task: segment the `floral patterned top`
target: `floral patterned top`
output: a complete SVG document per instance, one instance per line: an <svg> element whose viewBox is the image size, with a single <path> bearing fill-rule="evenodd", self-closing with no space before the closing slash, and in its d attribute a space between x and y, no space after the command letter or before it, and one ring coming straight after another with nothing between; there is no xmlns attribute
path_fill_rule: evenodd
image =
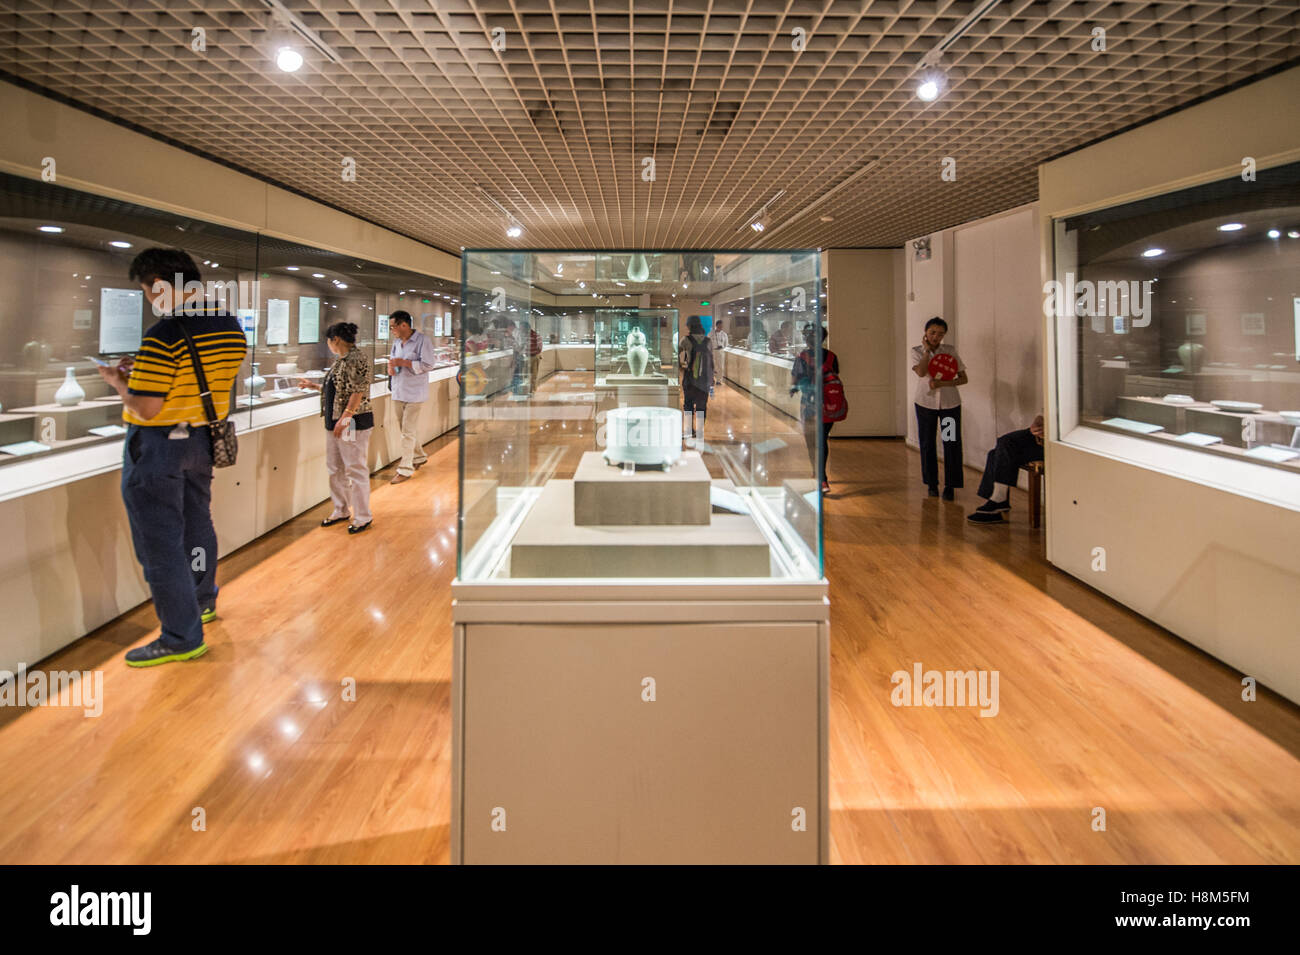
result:
<svg viewBox="0 0 1300 955"><path fill-rule="evenodd" d="M343 415L352 394L359 392L364 396L358 407L354 411L354 417L371 412L370 392L372 363L364 351L358 348L352 348L345 356L337 358L327 374L327 379L332 380L334 396L332 415L327 415L324 405L324 399L327 389L322 389L322 415L337 421Z"/></svg>

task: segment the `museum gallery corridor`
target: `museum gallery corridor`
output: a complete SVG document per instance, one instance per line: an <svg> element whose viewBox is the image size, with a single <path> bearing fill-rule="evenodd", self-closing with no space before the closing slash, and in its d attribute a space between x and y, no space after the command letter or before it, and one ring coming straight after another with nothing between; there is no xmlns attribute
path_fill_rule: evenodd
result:
<svg viewBox="0 0 1300 955"><path fill-rule="evenodd" d="M896 440L832 440L825 535L832 612L830 799L833 861L848 863L1295 863L1300 861L1300 710L1265 689L1254 703L1241 702L1240 674L1047 565L1018 491L1010 527L978 528L965 523L976 474L956 505L925 499L915 453ZM208 629L211 652L193 664L130 672L120 656L157 626L147 603L43 662L42 669L104 669L105 712L95 720L61 707L0 710L0 761L25 782L0 793L0 859L10 863L445 862L449 860L451 619L449 586L455 572L457 438L452 433L428 445L430 462L406 485L388 486L391 468L372 476L375 529L359 538L317 526L329 504L310 510L221 561L220 619ZM894 707L889 676L918 660L929 669L997 669L1001 674L999 714L982 719L975 708ZM724 427L749 401L728 390L709 428ZM1107 832L1091 830L1093 806L1107 811ZM190 825L197 806L206 814L206 832ZM355 703L340 699L348 679L355 680Z"/></svg>

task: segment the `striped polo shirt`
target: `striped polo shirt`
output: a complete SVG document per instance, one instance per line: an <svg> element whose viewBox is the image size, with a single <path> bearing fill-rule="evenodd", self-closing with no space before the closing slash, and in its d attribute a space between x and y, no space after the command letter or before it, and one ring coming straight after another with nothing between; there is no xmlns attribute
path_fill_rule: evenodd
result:
<svg viewBox="0 0 1300 955"><path fill-rule="evenodd" d="M207 423L193 362L179 323L183 321L193 337L200 356L217 416L224 419L229 412L231 388L247 351L247 340L238 320L215 304L207 303L200 307L187 306L185 315L163 317L145 333L128 382L128 391L133 395L164 397L164 402L158 415L148 420L140 419L124 410L123 418L126 423L147 426L170 427L183 422L199 426Z"/></svg>

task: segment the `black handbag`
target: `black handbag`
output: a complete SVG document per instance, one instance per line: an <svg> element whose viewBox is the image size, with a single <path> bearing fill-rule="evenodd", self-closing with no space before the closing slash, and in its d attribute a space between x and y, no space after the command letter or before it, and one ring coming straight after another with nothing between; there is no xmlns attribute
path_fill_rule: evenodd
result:
<svg viewBox="0 0 1300 955"><path fill-rule="evenodd" d="M197 347L191 334L182 319L178 317L177 322L186 342L192 360L210 434L214 468L230 467L236 463L238 448L235 423L229 418L218 420L205 373Z"/></svg>

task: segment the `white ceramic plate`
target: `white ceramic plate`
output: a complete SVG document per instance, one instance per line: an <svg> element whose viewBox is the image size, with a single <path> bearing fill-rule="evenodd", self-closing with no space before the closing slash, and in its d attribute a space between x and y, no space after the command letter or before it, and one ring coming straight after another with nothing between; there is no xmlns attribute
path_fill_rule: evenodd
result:
<svg viewBox="0 0 1300 955"><path fill-rule="evenodd" d="M319 370L309 370L299 374L297 377L305 378L310 380L321 379L325 378L326 372Z"/></svg>
<svg viewBox="0 0 1300 955"><path fill-rule="evenodd" d="M1163 399L1166 403L1177 404L1193 404L1195 400L1192 396L1179 394L1166 394Z"/></svg>
<svg viewBox="0 0 1300 955"><path fill-rule="evenodd" d="M1300 427L1300 410L1295 411L1279 411L1278 414L1288 423Z"/></svg>
<svg viewBox="0 0 1300 955"><path fill-rule="evenodd" d="M1283 463L1300 457L1300 451L1296 451L1272 446L1260 446L1245 452L1246 456L1275 463Z"/></svg>
<svg viewBox="0 0 1300 955"><path fill-rule="evenodd" d="M1104 420L1102 424L1108 426L1140 434L1150 434L1164 430L1162 426L1135 420L1118 417Z"/></svg>
<svg viewBox="0 0 1300 955"><path fill-rule="evenodd" d="M1215 400L1210 403L1221 410L1236 412L1245 412L1258 411L1263 408L1262 404L1251 402L1246 402L1226 400Z"/></svg>

